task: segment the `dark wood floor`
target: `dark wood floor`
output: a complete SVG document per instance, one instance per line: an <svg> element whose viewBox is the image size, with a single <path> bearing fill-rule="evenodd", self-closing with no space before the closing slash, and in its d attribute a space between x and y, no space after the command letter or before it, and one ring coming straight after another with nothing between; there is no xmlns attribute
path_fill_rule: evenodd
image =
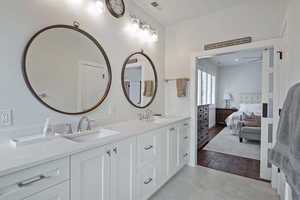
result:
<svg viewBox="0 0 300 200"><path fill-rule="evenodd" d="M263 180L259 178L260 172L260 162L261 161L252 159L240 157L232 155L216 152L203 150L203 148L208 144L205 144L202 148L198 150L198 165L218 170L238 175L242 176L259 180ZM224 126L217 126L219 127L212 128L209 133L210 135L210 141L221 132L224 128Z"/></svg>

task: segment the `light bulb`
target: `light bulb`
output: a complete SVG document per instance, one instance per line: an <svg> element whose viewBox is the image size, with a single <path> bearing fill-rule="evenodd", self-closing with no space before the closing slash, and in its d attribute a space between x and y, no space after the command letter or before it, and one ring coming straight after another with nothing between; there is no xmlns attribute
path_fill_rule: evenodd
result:
<svg viewBox="0 0 300 200"><path fill-rule="evenodd" d="M95 1L94 1L90 3L89 4L87 8L90 15L95 16L95 17L98 16L104 12L104 5L102 1L101 0L97 0Z"/></svg>
<svg viewBox="0 0 300 200"><path fill-rule="evenodd" d="M129 24L128 23L127 29L129 33L133 35L137 34L140 28L140 20L134 17L132 17Z"/></svg>
<svg viewBox="0 0 300 200"><path fill-rule="evenodd" d="M104 12L104 5L102 1L98 0L96 0L95 5L95 6L97 10L100 14Z"/></svg>
<svg viewBox="0 0 300 200"><path fill-rule="evenodd" d="M140 33L140 37L142 41L149 41L151 37L150 28L150 26L146 24L142 25L142 27Z"/></svg>
<svg viewBox="0 0 300 200"><path fill-rule="evenodd" d="M151 42L157 42L158 40L158 34L156 32L152 32L151 36L151 40L150 38Z"/></svg>

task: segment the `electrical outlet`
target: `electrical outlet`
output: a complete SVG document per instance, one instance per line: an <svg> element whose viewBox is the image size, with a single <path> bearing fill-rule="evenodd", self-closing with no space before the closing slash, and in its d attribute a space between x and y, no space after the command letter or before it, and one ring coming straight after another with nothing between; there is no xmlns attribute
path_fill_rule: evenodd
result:
<svg viewBox="0 0 300 200"><path fill-rule="evenodd" d="M12 110L0 110L0 126L11 126L12 124Z"/></svg>

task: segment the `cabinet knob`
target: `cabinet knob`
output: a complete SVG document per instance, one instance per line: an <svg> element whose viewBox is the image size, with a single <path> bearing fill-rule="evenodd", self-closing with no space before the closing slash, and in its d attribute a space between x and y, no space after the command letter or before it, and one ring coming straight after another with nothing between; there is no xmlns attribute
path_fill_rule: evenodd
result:
<svg viewBox="0 0 300 200"><path fill-rule="evenodd" d="M150 145L143 148L147 151L153 148L153 145Z"/></svg>
<svg viewBox="0 0 300 200"><path fill-rule="evenodd" d="M170 128L169 131L175 131L175 128Z"/></svg>
<svg viewBox="0 0 300 200"><path fill-rule="evenodd" d="M188 154L189 153L184 154L184 158L185 158L189 155Z"/></svg>
<svg viewBox="0 0 300 200"><path fill-rule="evenodd" d="M107 153L110 158L111 156L111 151L109 150L105 153Z"/></svg>
<svg viewBox="0 0 300 200"><path fill-rule="evenodd" d="M189 124L187 123L185 123L184 126L189 126Z"/></svg>
<svg viewBox="0 0 300 200"><path fill-rule="evenodd" d="M118 148L116 146L113 150L113 151L116 155L118 152Z"/></svg>
<svg viewBox="0 0 300 200"><path fill-rule="evenodd" d="M188 139L188 136L185 136L184 139Z"/></svg>
<svg viewBox="0 0 300 200"><path fill-rule="evenodd" d="M145 185L149 184L154 180L151 178L149 178L145 181L144 182Z"/></svg>

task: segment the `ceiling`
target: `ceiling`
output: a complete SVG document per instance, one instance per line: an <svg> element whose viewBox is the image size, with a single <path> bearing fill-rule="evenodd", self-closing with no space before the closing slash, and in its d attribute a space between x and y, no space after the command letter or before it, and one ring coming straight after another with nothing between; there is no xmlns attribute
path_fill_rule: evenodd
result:
<svg viewBox="0 0 300 200"><path fill-rule="evenodd" d="M262 50L250 50L248 51L244 51L229 53L221 55L218 55L211 58L207 58L208 61L215 65L220 66L236 66L246 64L258 64L262 62Z"/></svg>
<svg viewBox="0 0 300 200"><path fill-rule="evenodd" d="M221 10L242 4L249 3L249 1L239 0L133 0L134 2L149 14L158 20L161 24L166 25L171 25L187 19L208 15ZM150 4L153 2L158 2L159 6L155 8ZM256 1L262 1L260 0L250 0L251 2Z"/></svg>

